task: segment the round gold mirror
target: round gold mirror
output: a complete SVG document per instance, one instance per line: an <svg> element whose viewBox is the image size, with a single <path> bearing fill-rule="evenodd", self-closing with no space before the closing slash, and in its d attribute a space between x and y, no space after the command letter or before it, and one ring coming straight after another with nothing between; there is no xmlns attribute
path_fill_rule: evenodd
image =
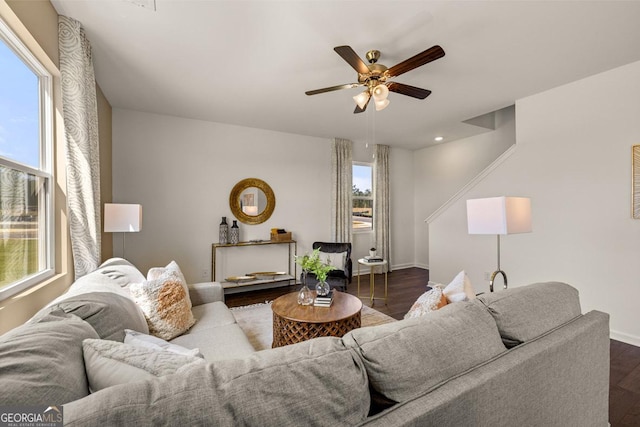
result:
<svg viewBox="0 0 640 427"><path fill-rule="evenodd" d="M264 222L270 218L275 208L275 196L273 191L267 183L257 178L247 178L237 183L233 188L230 194L229 202L230 208L234 216L241 222L247 224L259 224Z"/></svg>

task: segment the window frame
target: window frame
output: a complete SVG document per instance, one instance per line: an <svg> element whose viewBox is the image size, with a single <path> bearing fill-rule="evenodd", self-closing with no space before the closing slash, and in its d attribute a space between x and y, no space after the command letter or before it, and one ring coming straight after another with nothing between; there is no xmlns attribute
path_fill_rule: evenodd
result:
<svg viewBox="0 0 640 427"><path fill-rule="evenodd" d="M371 169L371 197L361 196L354 196L352 193L352 211L353 209L353 202L356 200L371 200L372 210L372 218L371 227L365 229L361 228L354 228L352 219L352 233L373 233L373 218L374 194L374 163L365 162L357 161L352 161L352 181L353 179L353 166L365 166Z"/></svg>
<svg viewBox="0 0 640 427"><path fill-rule="evenodd" d="M55 274L54 266L55 254L54 193L53 152L54 143L53 128L53 76L26 46L0 16L0 39L34 74L38 78L39 144L39 166L35 168L0 156L0 165L42 178L43 182L42 194L39 198L39 219L42 214L42 227L38 227L38 272L24 277L12 283L0 288L0 301L5 300L16 294L36 285L51 277Z"/></svg>

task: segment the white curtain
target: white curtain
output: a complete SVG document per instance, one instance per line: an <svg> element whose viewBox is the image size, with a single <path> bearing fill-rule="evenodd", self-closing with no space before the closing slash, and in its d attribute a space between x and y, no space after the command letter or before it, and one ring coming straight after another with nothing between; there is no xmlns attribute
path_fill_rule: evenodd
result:
<svg viewBox="0 0 640 427"><path fill-rule="evenodd" d="M375 245L378 254L387 260L387 271L391 271L390 246L390 208L389 175L389 146L383 145L375 145L374 182L374 199L373 222L375 237Z"/></svg>
<svg viewBox="0 0 640 427"><path fill-rule="evenodd" d="M96 269L100 262L101 234L100 169L97 110L94 70L92 63L91 46L79 21L63 16L59 16L59 41L60 67L62 79L62 97L67 159L67 195L69 222L75 274L76 279Z"/></svg>
<svg viewBox="0 0 640 427"><path fill-rule="evenodd" d="M332 234L335 242L350 243L352 232L352 195L353 191L352 186L352 141L335 137L332 143Z"/></svg>

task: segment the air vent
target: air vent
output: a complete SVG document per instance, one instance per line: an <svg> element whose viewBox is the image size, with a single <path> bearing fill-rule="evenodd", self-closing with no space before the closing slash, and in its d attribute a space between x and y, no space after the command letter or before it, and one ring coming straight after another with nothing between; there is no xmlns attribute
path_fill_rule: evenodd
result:
<svg viewBox="0 0 640 427"><path fill-rule="evenodd" d="M141 7L154 11L156 11L156 4L155 0L124 0L127 2L135 5Z"/></svg>

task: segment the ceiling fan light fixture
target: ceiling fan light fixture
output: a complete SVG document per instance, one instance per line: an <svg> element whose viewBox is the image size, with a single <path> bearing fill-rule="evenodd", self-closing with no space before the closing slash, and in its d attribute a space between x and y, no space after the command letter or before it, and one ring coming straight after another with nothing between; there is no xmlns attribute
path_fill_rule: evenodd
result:
<svg viewBox="0 0 640 427"><path fill-rule="evenodd" d="M379 84L373 88L373 96L376 102L386 100L389 94L389 90L387 86L384 84Z"/></svg>
<svg viewBox="0 0 640 427"><path fill-rule="evenodd" d="M375 107L376 111L380 111L384 109L389 105L390 101L387 99L383 99L379 101L376 100L375 103Z"/></svg>
<svg viewBox="0 0 640 427"><path fill-rule="evenodd" d="M368 102L370 98L370 94L368 90L365 91L353 97L354 100L360 109L364 109Z"/></svg>

